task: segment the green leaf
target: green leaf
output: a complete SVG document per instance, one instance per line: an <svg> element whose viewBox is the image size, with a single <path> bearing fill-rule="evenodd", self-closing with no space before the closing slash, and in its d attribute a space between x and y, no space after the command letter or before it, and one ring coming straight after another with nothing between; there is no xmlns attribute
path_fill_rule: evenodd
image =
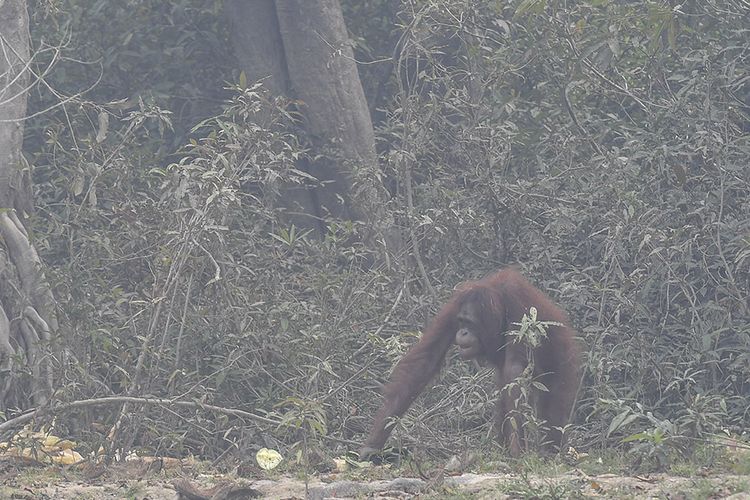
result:
<svg viewBox="0 0 750 500"><path fill-rule="evenodd" d="M614 432L636 420L638 417L638 415L630 413L633 411L628 408L613 418L611 423L607 432L607 438Z"/></svg>
<svg viewBox="0 0 750 500"><path fill-rule="evenodd" d="M650 435L644 432L640 432L640 433L633 434L622 439L621 442L624 443L636 441L643 441L650 440Z"/></svg>
<svg viewBox="0 0 750 500"><path fill-rule="evenodd" d="M523 0L519 6L516 10L515 15L518 16L523 15L529 13L534 14L538 14L543 13L546 7L546 0Z"/></svg>
<svg viewBox="0 0 750 500"><path fill-rule="evenodd" d="M83 178L77 175L74 179L72 188L72 192L74 196L78 196L82 194L84 187L85 183Z"/></svg>

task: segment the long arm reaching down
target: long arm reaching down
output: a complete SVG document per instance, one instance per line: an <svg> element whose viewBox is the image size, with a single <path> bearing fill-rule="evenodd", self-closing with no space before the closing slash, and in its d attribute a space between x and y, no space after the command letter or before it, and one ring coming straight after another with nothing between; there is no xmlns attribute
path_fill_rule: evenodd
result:
<svg viewBox="0 0 750 500"><path fill-rule="evenodd" d="M369 435L360 453L360 458L365 458L383 447L391 431L389 424L391 418L403 415L416 398L439 371L446 354L454 340L456 325L455 327L456 307L452 301L443 307L428 329L417 343L413 345L394 368L390 381L383 391L385 400L376 415Z"/></svg>

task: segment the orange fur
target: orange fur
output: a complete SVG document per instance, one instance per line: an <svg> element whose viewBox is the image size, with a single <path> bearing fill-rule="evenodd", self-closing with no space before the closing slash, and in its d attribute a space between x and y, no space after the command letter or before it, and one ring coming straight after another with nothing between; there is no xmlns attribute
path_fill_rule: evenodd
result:
<svg viewBox="0 0 750 500"><path fill-rule="evenodd" d="M525 345L508 343L504 332L517 328L512 324L519 322L532 306L538 310L538 321L553 321L563 326L549 326L546 340L534 350L534 374L549 391L536 391L535 400L538 417L547 421L547 427L564 426L568 422L578 387L579 353L567 315L541 291L532 285L515 269L504 269L479 280L462 284L439 312L418 342L414 344L394 368L389 384L384 389L384 402L377 413L361 454L370 454L382 448L391 432L386 423L392 418L401 416L439 371L446 353L453 343L458 327L456 316L464 303L471 302L478 307L480 318L480 338L483 349L482 358L495 369L498 386L501 389L518 375L518 366L527 366L527 353ZM501 440L508 446L512 455L518 455L523 444L522 421L517 420L515 426L511 426L508 418L517 392L502 390L497 411L497 424ZM553 429L548 435L548 440L559 446L563 437Z"/></svg>

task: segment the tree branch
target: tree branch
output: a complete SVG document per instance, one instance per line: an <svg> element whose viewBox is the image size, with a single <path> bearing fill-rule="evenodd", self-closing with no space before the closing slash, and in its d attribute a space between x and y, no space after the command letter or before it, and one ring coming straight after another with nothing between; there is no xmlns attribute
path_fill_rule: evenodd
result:
<svg viewBox="0 0 750 500"><path fill-rule="evenodd" d="M39 416L46 414L57 414L74 409L112 404L121 404L125 403L173 407L193 408L251 420L269 425L280 426L279 421L251 413L240 409L228 408L191 401L179 401L163 398L120 396L107 397L81 400L65 403L61 403L47 407L41 407L9 420L0 424L0 433L21 426Z"/></svg>

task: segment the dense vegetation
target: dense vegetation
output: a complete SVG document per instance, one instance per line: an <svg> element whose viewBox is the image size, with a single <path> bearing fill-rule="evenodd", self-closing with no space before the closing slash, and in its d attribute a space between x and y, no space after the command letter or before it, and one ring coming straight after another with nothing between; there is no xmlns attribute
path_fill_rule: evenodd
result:
<svg viewBox="0 0 750 500"><path fill-rule="evenodd" d="M513 263L568 310L585 346L585 377L571 436L577 449L639 445L650 453L679 450L716 432L742 433L750 419L750 169L750 94L747 5L743 0L633 1L489 0L341 1L359 60L361 76L377 131L382 174L392 197L388 209L403 231L404 254L384 262L357 235L361 228L350 221L331 221L323 239L287 224L274 201L282 181L301 181L294 160L307 154L305 138L296 132L295 110L242 78L235 65L218 2L174 1L39 0L32 6L35 61L49 86L31 96L24 152L33 166L37 208L33 220L34 237L52 280L63 323L60 395L68 400L126 393L185 399L248 410L284 422L276 427L185 409L145 408L127 424L129 444L157 453L217 456L234 443L241 448L300 444L333 451L337 443L322 436L359 441L379 400L377 385L456 284ZM454 361L403 420L397 437L423 454L488 444L493 397L489 372ZM116 408L61 417L72 433L94 444L92 422L113 424Z"/></svg>

